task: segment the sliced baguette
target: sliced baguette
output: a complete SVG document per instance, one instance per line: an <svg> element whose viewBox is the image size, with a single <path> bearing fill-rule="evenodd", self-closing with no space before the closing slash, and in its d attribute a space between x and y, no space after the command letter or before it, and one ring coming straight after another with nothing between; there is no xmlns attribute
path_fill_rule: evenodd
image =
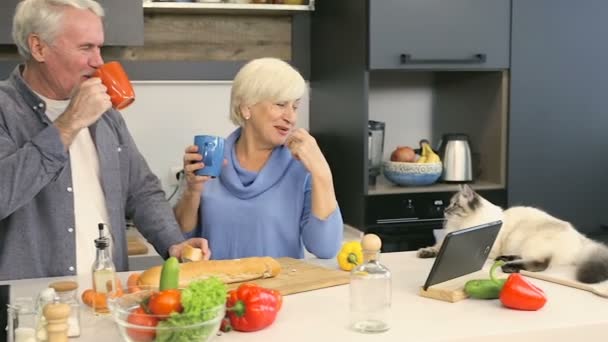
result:
<svg viewBox="0 0 608 342"><path fill-rule="evenodd" d="M227 260L204 260L180 264L179 283L179 287L186 287L192 281L208 278L212 276L219 278L225 283L233 283L247 281L262 278L269 278L278 275L281 269L280 264L274 259L270 257L252 257L248 258ZM159 286L161 270L162 266L155 266L143 272L140 277L138 283L140 285Z"/></svg>
<svg viewBox="0 0 608 342"><path fill-rule="evenodd" d="M198 248L193 247L189 245L185 245L183 249L181 254L181 258L183 262L187 262L198 261L203 260L203 257L202 250Z"/></svg>

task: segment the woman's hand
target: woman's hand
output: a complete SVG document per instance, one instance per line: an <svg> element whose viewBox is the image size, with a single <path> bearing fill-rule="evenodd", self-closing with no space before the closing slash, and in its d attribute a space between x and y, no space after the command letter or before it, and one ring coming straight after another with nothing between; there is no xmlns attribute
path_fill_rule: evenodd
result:
<svg viewBox="0 0 608 342"><path fill-rule="evenodd" d="M294 158L298 159L310 173L312 178L311 185L312 189L311 194L311 208L313 215L324 220L336 209L337 205L331 171L329 166L314 138L304 129L298 128L288 137L285 144L290 150Z"/></svg>
<svg viewBox="0 0 608 342"><path fill-rule="evenodd" d="M313 137L305 130L301 128L296 128L287 139L285 144L289 149L294 157L300 161L311 174L314 177L331 178L331 172L329 166L318 145L314 137Z"/></svg>
<svg viewBox="0 0 608 342"><path fill-rule="evenodd" d="M198 176L194 173L198 170L204 168L204 163L202 162L203 156L198 153L198 146L194 145L189 145L191 146L186 147L185 152L183 159L183 163L184 173L186 178L187 188L188 191L193 194L200 195L202 192L204 185L211 177L207 176Z"/></svg>

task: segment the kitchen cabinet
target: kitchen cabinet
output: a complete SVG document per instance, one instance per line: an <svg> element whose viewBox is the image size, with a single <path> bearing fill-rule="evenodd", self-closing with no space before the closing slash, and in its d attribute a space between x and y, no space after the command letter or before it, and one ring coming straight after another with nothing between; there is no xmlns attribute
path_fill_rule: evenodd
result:
<svg viewBox="0 0 608 342"><path fill-rule="evenodd" d="M502 69L509 67L510 0L383 0L381 1L369 1L369 61L370 69Z"/></svg>
<svg viewBox="0 0 608 342"><path fill-rule="evenodd" d="M444 183L420 187L398 187L379 177L375 184L369 180L368 120L384 121L386 126L383 160L387 160L390 153L398 144L415 146L421 138L429 139L436 148L443 133L467 133L471 139L471 146L483 171L476 176L473 186L498 205L506 205L506 173L508 94L509 75L506 61L494 64L496 69L470 65L425 65L412 69L374 64L373 46L381 38L387 42L386 47L397 46L404 27L399 24L403 19L390 21L397 27L392 34L382 37L373 27L380 18L370 19L375 9L384 5L397 7L401 3L412 5L411 17L429 15L440 10L438 1L410 1L337 0L318 2L311 17L311 86L309 127L319 144L332 170L336 194L345 222L361 231L377 233L387 238L384 251L411 250L428 245L433 239L432 230L442 227L442 210L449 202L451 195L458 190L458 185ZM417 41L434 40L438 35L425 36L426 30L416 29ZM425 58L453 58L444 51L440 54ZM497 1L503 5L508 17L510 2ZM501 44L508 46L508 31ZM448 10L454 8L450 1L444 1ZM461 5L475 2L457 0ZM502 52L508 55L508 47Z"/></svg>
<svg viewBox="0 0 608 342"><path fill-rule="evenodd" d="M105 10L104 26L105 32L105 40L104 45L111 46L140 46L144 44L144 20L142 3L138 1L110 0L98 0Z"/></svg>
<svg viewBox="0 0 608 342"><path fill-rule="evenodd" d="M14 13L17 3L21 0L4 0L0 2L0 45L9 44L13 44L12 35L11 37L13 18Z"/></svg>
<svg viewBox="0 0 608 342"><path fill-rule="evenodd" d="M136 45L143 45L144 40L143 21L143 8L141 2L135 1L111 0L97 0L105 10L104 26L105 32L105 45L127 46ZM13 17L16 5L21 0L4 0L0 2L0 44L14 44L11 36Z"/></svg>
<svg viewBox="0 0 608 342"><path fill-rule="evenodd" d="M608 77L608 46L603 43L608 26L605 16L608 11L608 2L600 0L585 1L585 5L567 0L513 0L513 9L509 139L508 196L510 205L523 204L537 206L554 215L573 223L575 227L585 232L591 232L608 223L608 213L606 206L608 195L608 166L606 134L608 126L608 116L606 112L606 81Z"/></svg>

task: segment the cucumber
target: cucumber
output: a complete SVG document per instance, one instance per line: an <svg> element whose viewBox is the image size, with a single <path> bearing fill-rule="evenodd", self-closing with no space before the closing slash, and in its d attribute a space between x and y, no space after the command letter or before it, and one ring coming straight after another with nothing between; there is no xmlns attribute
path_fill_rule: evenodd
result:
<svg viewBox="0 0 608 342"><path fill-rule="evenodd" d="M179 269L180 267L178 259L175 257L169 257L164 263L162 267L159 288L160 291L171 289L177 289L179 285Z"/></svg>

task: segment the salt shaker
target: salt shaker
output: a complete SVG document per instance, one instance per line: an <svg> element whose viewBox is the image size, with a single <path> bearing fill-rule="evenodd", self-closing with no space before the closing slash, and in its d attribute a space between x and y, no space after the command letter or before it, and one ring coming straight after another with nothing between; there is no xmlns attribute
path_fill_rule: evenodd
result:
<svg viewBox="0 0 608 342"><path fill-rule="evenodd" d="M68 318L68 337L76 337L80 336L80 305L77 296L78 283L74 281L57 281L49 284L49 288L53 288L55 291L58 299L60 303L64 303L70 305L70 315Z"/></svg>
<svg viewBox="0 0 608 342"><path fill-rule="evenodd" d="M52 288L44 288L39 294L37 299L36 310L38 314L37 324L36 331L36 339L39 341L47 341L47 334L46 327L47 323L45 318L43 314L43 310L46 305L54 301L56 297L56 291Z"/></svg>
<svg viewBox="0 0 608 342"><path fill-rule="evenodd" d="M68 325L67 321L70 314L70 306L65 303L54 302L55 303L46 304L43 310L43 314L47 322L46 329L48 342L68 342Z"/></svg>
<svg viewBox="0 0 608 342"><path fill-rule="evenodd" d="M350 280L350 327L355 331L367 333L378 333L386 331L390 328L391 315L392 279L391 274L388 268L379 262L381 245L381 240L376 234L368 234L363 237L361 242L364 260L365 261L351 271Z"/></svg>

